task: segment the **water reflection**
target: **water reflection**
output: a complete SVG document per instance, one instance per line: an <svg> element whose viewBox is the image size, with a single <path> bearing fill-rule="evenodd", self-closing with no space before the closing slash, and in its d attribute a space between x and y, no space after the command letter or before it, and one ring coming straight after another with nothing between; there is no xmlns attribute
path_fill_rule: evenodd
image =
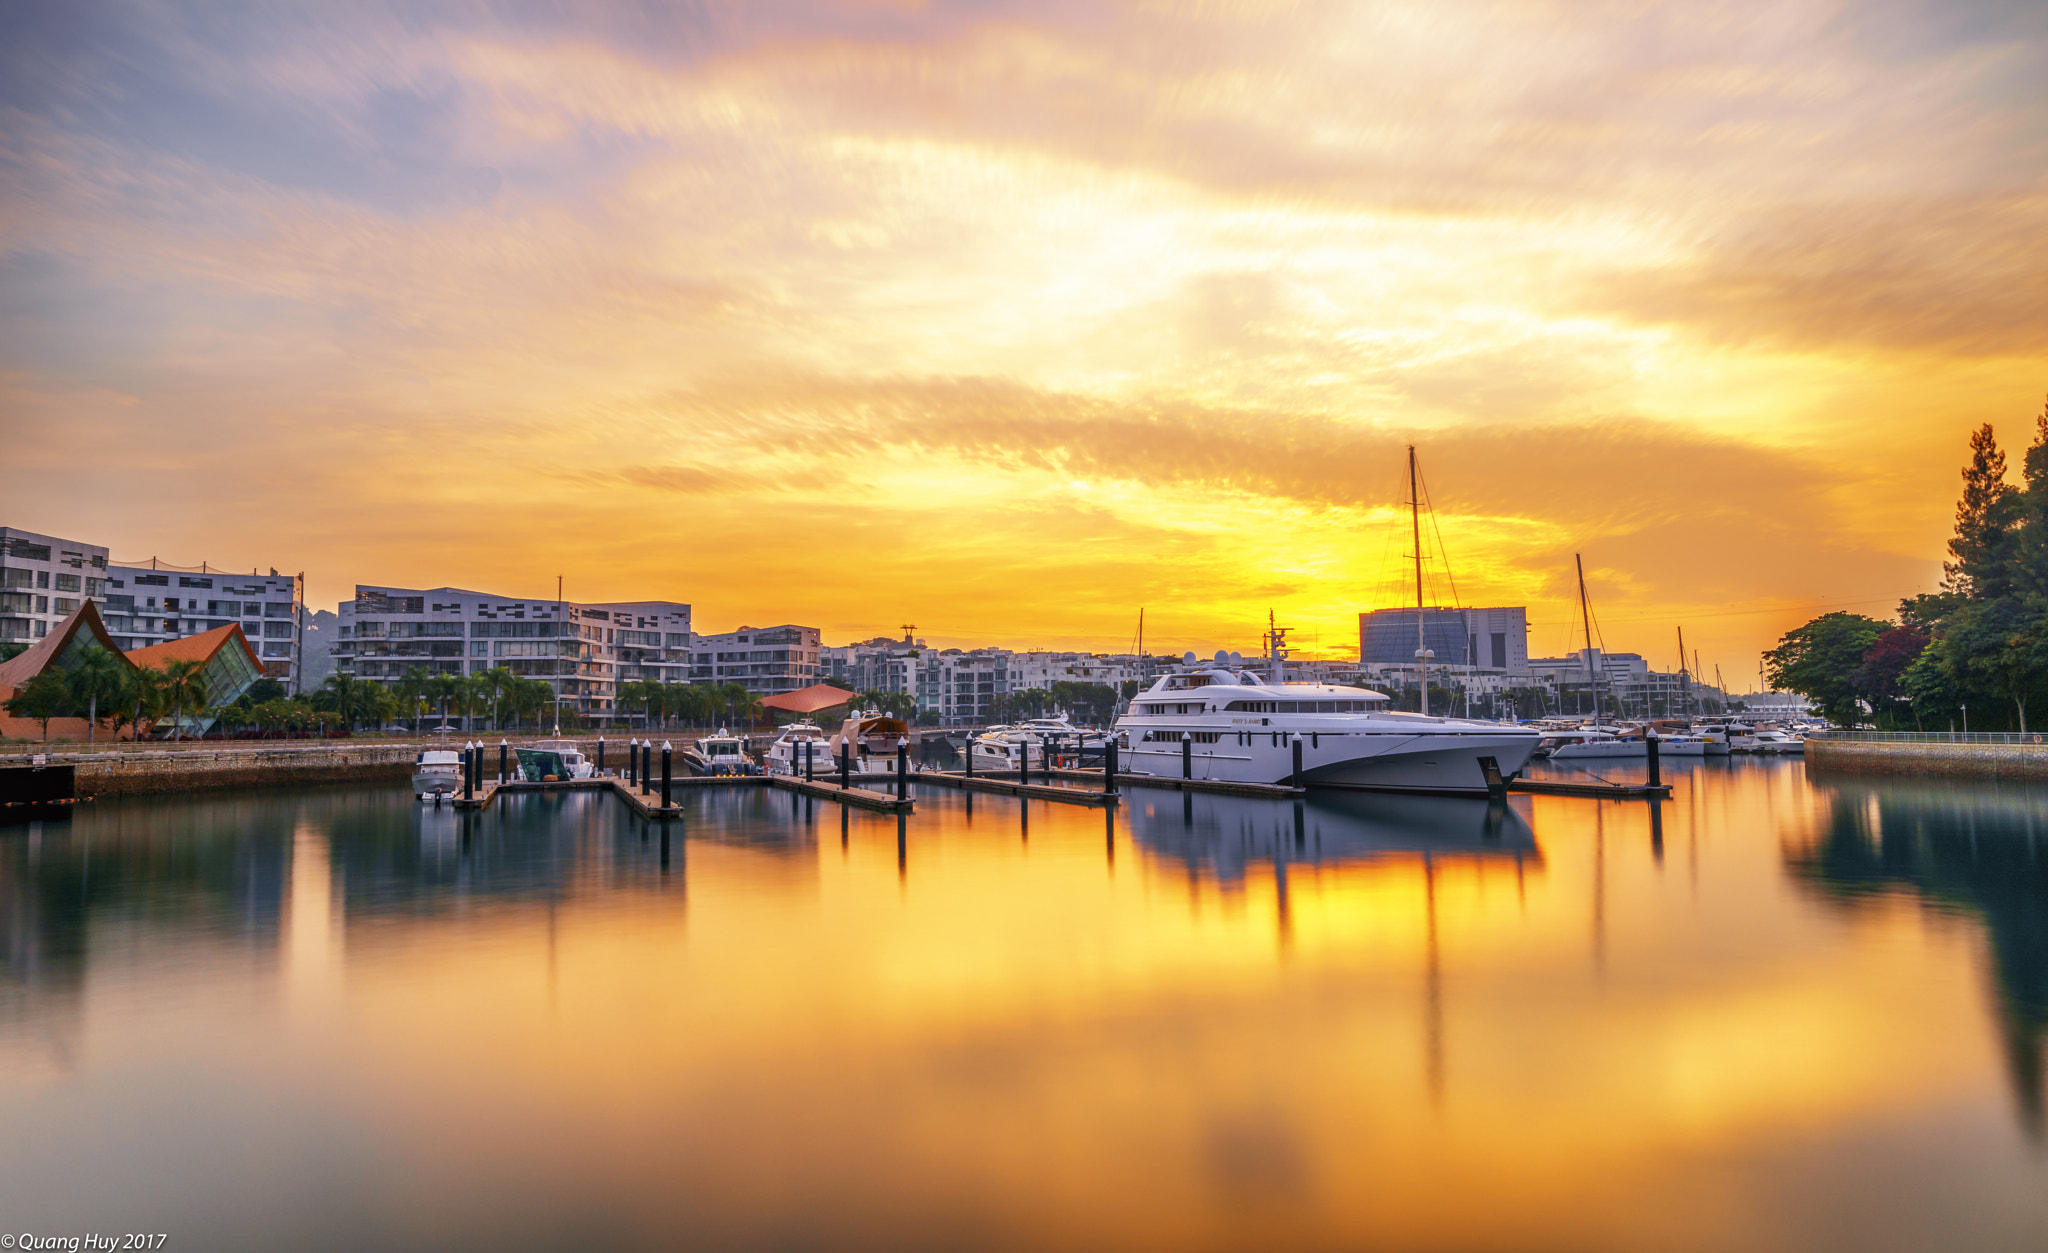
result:
<svg viewBox="0 0 2048 1253"><path fill-rule="evenodd" d="M1527 817L1511 804L1477 799L1320 792L1294 804L1225 795L1149 794L1133 789L1129 821L1134 838L1157 857L1180 866L1187 873L1229 882L1241 881L1251 866L1309 865L1339 867L1349 863L1448 857L1499 858L1539 865L1541 858Z"/></svg>
<svg viewBox="0 0 2048 1253"><path fill-rule="evenodd" d="M1834 904L1855 911L1907 891L1927 908L1980 921L1985 935L1985 968L2021 1124L2035 1142L2043 1138L2048 1109L2044 1104L2044 1051L2048 1051L2048 868L2039 845L2048 828L2048 791L1987 784L1907 783L1858 784L1835 781L1828 788L1827 822L1813 837L1788 849L1787 860L1797 878Z"/></svg>

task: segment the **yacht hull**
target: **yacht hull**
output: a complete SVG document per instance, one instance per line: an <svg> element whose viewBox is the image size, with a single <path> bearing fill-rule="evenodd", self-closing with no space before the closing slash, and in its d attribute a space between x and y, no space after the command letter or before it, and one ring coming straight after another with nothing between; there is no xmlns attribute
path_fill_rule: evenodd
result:
<svg viewBox="0 0 2048 1253"><path fill-rule="evenodd" d="M1477 729L1416 735L1397 731L1303 735L1303 773L1306 786L1437 795L1486 795L1488 790L1482 757L1492 758L1502 778L1524 769L1539 738L1533 733ZM1227 733L1214 744L1195 743L1187 761L1193 778L1205 780L1288 785L1293 779L1292 734L1261 731L1238 737ZM1171 741L1137 743L1124 753L1132 772L1167 777L1183 775L1182 749Z"/></svg>

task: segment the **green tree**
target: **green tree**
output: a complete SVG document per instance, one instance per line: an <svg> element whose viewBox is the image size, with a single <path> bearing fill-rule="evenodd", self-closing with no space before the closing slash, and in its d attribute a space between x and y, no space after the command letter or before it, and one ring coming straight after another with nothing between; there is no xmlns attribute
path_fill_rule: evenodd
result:
<svg viewBox="0 0 2048 1253"><path fill-rule="evenodd" d="M161 669L164 700L168 703L172 720L174 739L182 739L182 720L185 709L197 711L205 707L208 693L204 673L204 663L196 660L177 659L167 662Z"/></svg>
<svg viewBox="0 0 2048 1253"><path fill-rule="evenodd" d="M2007 465L2004 453L1998 448L1991 424L1986 423L1971 437L1971 463L1963 470L1964 492L1957 509L1956 532L1950 543L1951 561L1944 563L1945 588L1973 599L1996 599L2011 590L2023 503L2019 491L2004 482Z"/></svg>
<svg viewBox="0 0 2048 1253"><path fill-rule="evenodd" d="M1851 727L1860 719L1856 676L1866 654L1889 625L1866 616L1837 611L1813 620L1781 637L1778 647L1763 654L1769 681L1775 688L1808 696L1830 721Z"/></svg>
<svg viewBox="0 0 2048 1253"><path fill-rule="evenodd" d="M112 708L125 701L132 668L103 648L93 648L80 657L69 670L66 677L74 705L83 704L87 710L88 746L94 744L101 707Z"/></svg>
<svg viewBox="0 0 2048 1253"><path fill-rule="evenodd" d="M430 675L426 682L426 694L440 713L440 726L445 730L451 704L461 696L465 687L463 677L457 673L438 672Z"/></svg>
<svg viewBox="0 0 2048 1253"><path fill-rule="evenodd" d="M47 745L49 738L49 722L71 706L72 695L64 675L55 669L46 669L30 677L2 707L9 716L35 720L41 724L43 742Z"/></svg>

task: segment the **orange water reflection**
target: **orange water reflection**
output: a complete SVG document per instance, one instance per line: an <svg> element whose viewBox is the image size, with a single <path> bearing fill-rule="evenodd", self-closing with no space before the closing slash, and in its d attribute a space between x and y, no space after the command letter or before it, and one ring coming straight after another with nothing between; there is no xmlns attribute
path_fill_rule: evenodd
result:
<svg viewBox="0 0 2048 1253"><path fill-rule="evenodd" d="M1982 980L1985 915L1923 903L1935 889L1903 872L1870 891L1843 889L1843 817L1906 802L1807 782L1798 763L1691 771L1662 808L1518 797L1508 809L1461 801L1316 800L1305 807L1141 792L1122 813L933 792L906 823L767 793L707 796L668 842L597 797L524 798L474 822L375 796L248 800L242 810L93 816L4 861L9 910L52 907L47 865L57 846L127 885L79 918L74 979L25 977L5 1056L26 1062L64 1034L70 1062L10 1070L3 1112L35 1122L103 1079L188 1082L235 1135L276 1147L321 1134L360 1146L349 1204L416 1246L554 1247L571 1232L601 1232L595 1246L752 1245L1155 1248L1912 1247L1929 1239L1983 1247L2048 1228L2043 1169L2012 1106L2038 1097L2040 1027ZM2004 912L2038 929L2048 917L2037 877ZM275 891L271 920L216 885ZM28 1161L55 1204L91 1205ZM57 1161L96 1151L52 1126Z"/></svg>

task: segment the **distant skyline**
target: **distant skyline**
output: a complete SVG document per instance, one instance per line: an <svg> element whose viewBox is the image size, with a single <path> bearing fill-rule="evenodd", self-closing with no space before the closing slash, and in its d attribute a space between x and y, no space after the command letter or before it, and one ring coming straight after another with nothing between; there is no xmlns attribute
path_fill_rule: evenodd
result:
<svg viewBox="0 0 2048 1253"><path fill-rule="evenodd" d="M0 12L0 422L9 473L5 524L108 544L116 557L307 571L311 604L330 607L360 581L532 595L689 601L704 631L800 621L841 643L916 626L930 643L1128 649L1144 606L1148 645L1254 651L1270 607L1312 652L1355 648L1357 612L1412 602L1403 447L1418 444L1460 603L1529 605L1532 655L1577 646L1572 554L1582 552L1606 646L1675 665L1674 628L1739 691L1779 633L1830 607L1881 615L1937 584L1971 429L1992 421L2010 455L2026 446L2048 382L2048 7L2037 3L1409 4L823 3L694 5L77 3Z"/></svg>

